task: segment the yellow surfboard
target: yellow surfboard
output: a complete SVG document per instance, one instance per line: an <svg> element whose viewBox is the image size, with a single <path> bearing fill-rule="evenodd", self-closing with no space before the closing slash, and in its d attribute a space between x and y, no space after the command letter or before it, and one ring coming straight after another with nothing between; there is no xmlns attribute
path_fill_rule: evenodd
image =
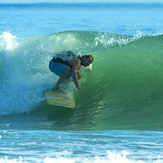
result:
<svg viewBox="0 0 163 163"><path fill-rule="evenodd" d="M50 105L63 106L61 107L74 108L76 106L76 102L74 97L72 94L71 96L66 94L66 93L57 92L48 90L46 91L44 91L44 95L47 103Z"/></svg>

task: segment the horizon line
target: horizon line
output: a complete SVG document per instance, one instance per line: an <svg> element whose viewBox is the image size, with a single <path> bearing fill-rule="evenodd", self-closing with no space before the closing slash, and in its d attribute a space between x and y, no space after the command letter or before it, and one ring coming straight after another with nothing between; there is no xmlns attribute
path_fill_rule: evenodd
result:
<svg viewBox="0 0 163 163"><path fill-rule="evenodd" d="M107 4L112 3L112 4L119 3L119 4L126 3L130 4L131 3L140 4L155 3L163 3L163 2L157 1L150 2L134 1L133 2L129 1L120 2L116 1L108 2L102 1L104 2L74 2L76 1L68 2L52 2L50 1L46 2L48 1L36 2L38 1L33 2L27 1L29 2L8 2L4 1L6 2L0 2L0 4L34 4L41 3L39 4L43 3L41 4L45 3L43 4L51 3L55 3L59 4L64 3L70 4L75 3L84 4L82 3L88 4L99 3L103 3Z"/></svg>

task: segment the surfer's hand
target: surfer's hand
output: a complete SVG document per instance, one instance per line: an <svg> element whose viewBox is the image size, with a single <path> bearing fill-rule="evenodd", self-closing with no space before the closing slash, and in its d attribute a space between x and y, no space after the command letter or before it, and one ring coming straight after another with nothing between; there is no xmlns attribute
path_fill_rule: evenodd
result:
<svg viewBox="0 0 163 163"><path fill-rule="evenodd" d="M76 88L82 90L82 87L80 85L76 85Z"/></svg>

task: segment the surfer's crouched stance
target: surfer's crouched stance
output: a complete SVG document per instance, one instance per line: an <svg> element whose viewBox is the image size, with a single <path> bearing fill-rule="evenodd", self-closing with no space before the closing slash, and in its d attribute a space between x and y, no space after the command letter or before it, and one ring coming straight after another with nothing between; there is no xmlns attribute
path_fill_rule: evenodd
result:
<svg viewBox="0 0 163 163"><path fill-rule="evenodd" d="M75 57L74 53L71 51L63 51L62 53L56 54L54 58L50 60L49 64L49 68L52 72L60 77L55 86L52 90L56 91L60 91L59 85L65 81L65 80L70 78L71 75L72 77L72 78L77 89L83 90L82 89L78 82L78 79L82 78L81 77L80 73L77 71L80 69L81 65L85 67L89 66L94 60L93 56L91 55L84 55L80 57Z"/></svg>

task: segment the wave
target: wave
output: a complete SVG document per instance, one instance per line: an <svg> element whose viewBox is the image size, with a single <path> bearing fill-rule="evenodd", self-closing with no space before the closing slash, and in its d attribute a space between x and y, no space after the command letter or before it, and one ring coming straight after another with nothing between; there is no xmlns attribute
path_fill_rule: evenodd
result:
<svg viewBox="0 0 163 163"><path fill-rule="evenodd" d="M67 129L73 129L80 125L82 129L123 129L127 128L136 129L162 129L163 85L163 76L162 69L163 61L162 59L163 49L162 45L163 37L162 33L158 34L150 35L139 33L135 36L123 35L103 32L85 31L65 31L49 35L41 36L18 43L16 41L16 37L8 32L0 36L0 65L1 69L0 76L0 101L1 99L0 116L30 112L36 116L39 110L46 110L51 113L52 106L48 106L45 102L42 91L53 86L58 78L48 70L48 63L55 53L65 50L71 50L79 54L92 53L95 59L93 64L93 68L91 72L81 72L83 77L80 82L84 91L75 91L75 96L77 105L72 114L65 127ZM52 117L46 118L51 121L51 118L55 121L61 115L54 113ZM62 115L66 116L69 111L63 109ZM61 120L54 128L65 128L60 126ZM59 107L53 107L57 109Z"/></svg>

